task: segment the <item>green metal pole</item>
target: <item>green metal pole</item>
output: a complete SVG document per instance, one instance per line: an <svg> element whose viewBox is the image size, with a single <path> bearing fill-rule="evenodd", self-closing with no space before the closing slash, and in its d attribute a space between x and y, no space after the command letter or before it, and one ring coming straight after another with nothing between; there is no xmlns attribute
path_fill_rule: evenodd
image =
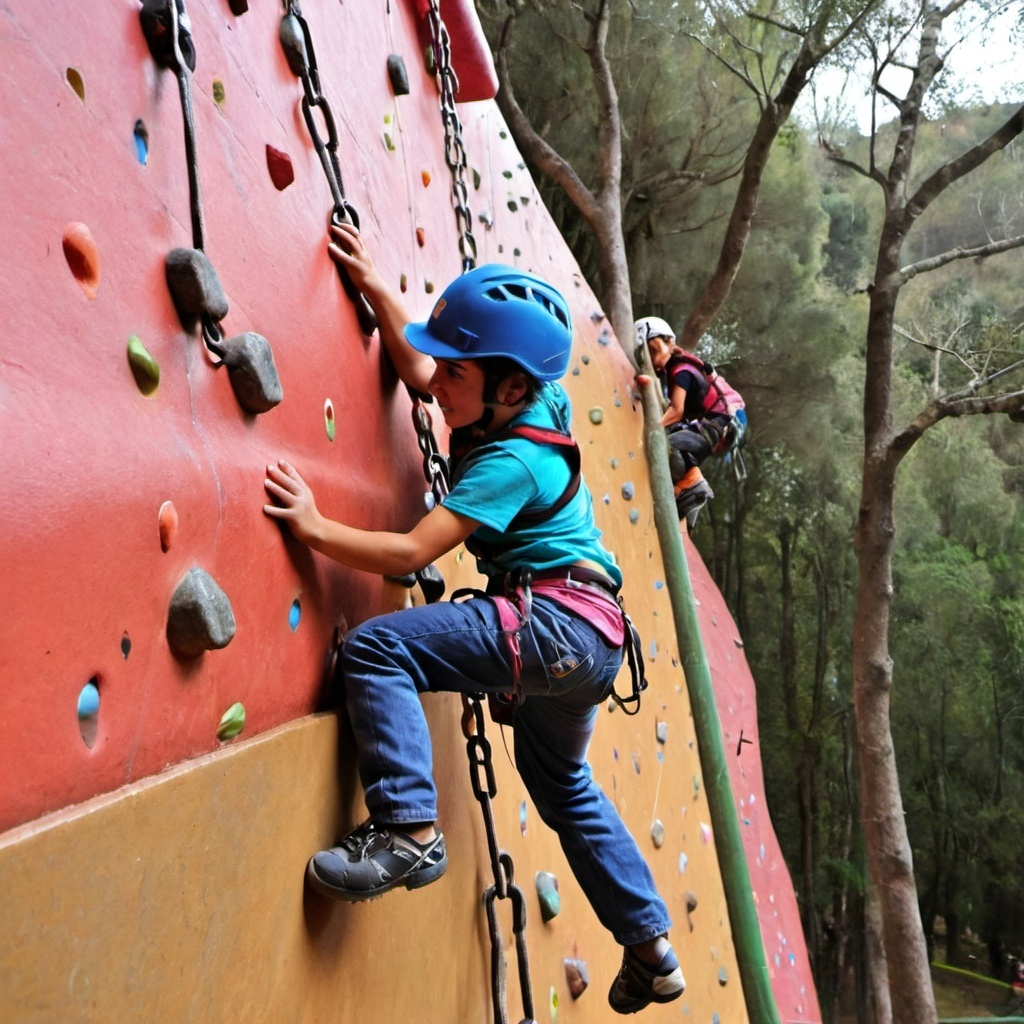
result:
<svg viewBox="0 0 1024 1024"><path fill-rule="evenodd" d="M640 384L645 424L645 444L653 499L655 524L661 549L677 638L694 720L706 793L746 1005L751 1024L781 1024L770 982L759 921L726 760L723 737L706 654L700 630L668 466L668 443L660 422L662 409L646 346L637 354L648 382Z"/></svg>

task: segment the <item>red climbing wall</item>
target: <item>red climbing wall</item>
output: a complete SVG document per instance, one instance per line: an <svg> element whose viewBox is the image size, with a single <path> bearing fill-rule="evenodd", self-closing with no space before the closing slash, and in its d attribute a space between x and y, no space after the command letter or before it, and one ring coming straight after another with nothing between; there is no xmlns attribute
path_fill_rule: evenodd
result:
<svg viewBox="0 0 1024 1024"><path fill-rule="evenodd" d="M326 906L303 889L304 860L363 814L344 720L327 713L330 658L340 628L411 600L400 586L333 566L294 543L261 512L265 463L285 455L312 481L325 512L364 527L404 530L422 513L425 485L406 395L359 324L324 248L332 197L300 108L302 89L278 42L282 5L186 0L197 60L191 83L206 252L226 295L225 338L256 332L269 342L284 399L264 413L247 412L196 332L185 327L169 294L164 265L170 250L194 245L182 107L175 74L156 65L141 31L138 0L90 4L17 0L0 8L0 144L5 200L0 207L6 286L0 294L0 434L7 459L0 522L4 584L0 591L0 860L9 926L0 930L0 1018L28 1022L143 1020L363 1021L370 1017L440 1024L490 1019L489 944L479 896L490 875L479 812L469 787L458 701L439 695L428 707L452 867L439 884L362 907ZM475 102L463 104L469 201L481 260L509 261L552 278L573 305L576 339L568 385L599 523L627 578L626 601L644 637L651 685L641 717L603 714L591 753L596 774L640 842L677 921L673 934L690 984L681 1003L644 1019L747 1020L694 734L653 527L630 369L562 239L558 236L488 93L494 82L469 0L446 1L456 64ZM436 84L422 60L426 26L416 2L302 4L335 124L344 186L381 268L420 318L461 265ZM604 999L621 951L597 925L494 734L498 830L527 895L537 1020L595 1022L614 1018ZM204 653L184 653L167 635L176 593L199 569L198 606L213 617ZM543 870L558 878L562 910L542 922L534 876ZM777 870L770 895L787 910L780 931L792 951L792 888ZM440 564L450 587L478 581L461 551ZM574 999L564 960L585 962L592 985ZM397 96L387 72L389 56L405 63L410 92ZM804 957L788 967L778 964L809 985Z"/></svg>

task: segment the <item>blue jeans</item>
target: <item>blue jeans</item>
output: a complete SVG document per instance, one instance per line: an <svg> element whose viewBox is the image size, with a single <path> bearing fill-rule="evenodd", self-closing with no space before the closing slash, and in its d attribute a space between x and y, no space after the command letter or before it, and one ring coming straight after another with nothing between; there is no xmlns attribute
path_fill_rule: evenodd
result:
<svg viewBox="0 0 1024 1024"><path fill-rule="evenodd" d="M557 833L570 867L601 922L622 946L641 943L668 931L670 920L647 864L613 805L594 781L586 755L597 717L597 707L610 693L622 659L621 649L609 647L590 624L549 599L535 597L529 622L521 631L522 672L519 685L526 698L515 714L514 745L517 768L542 819ZM437 603L376 617L348 632L342 650L347 709L358 746L359 768L367 806L374 821L398 826L435 821L437 812L430 737L419 694L431 691L474 693L513 691L511 657L493 602L476 598L458 603Z"/></svg>

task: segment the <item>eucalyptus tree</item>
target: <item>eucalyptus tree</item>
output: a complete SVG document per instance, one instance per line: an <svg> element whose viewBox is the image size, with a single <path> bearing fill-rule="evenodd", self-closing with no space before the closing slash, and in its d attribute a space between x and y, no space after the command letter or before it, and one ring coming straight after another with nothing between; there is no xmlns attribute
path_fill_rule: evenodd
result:
<svg viewBox="0 0 1024 1024"><path fill-rule="evenodd" d="M1018 358L994 368L961 356L942 387L907 423L896 425L893 402L898 304L903 287L923 275L962 260L986 258L1024 246L1024 235L1017 234L925 255L908 264L903 261L907 239L923 214L944 192L1013 142L1024 130L1024 105L1011 110L1001 123L953 158L916 174L913 166L919 130L951 44L942 42L948 20L967 6L985 15L993 6L980 0L952 0L938 7L927 3L888 4L884 19L873 22L859 41L871 65L875 103L891 105L899 115L896 130L882 156L884 135L874 119L866 163L856 163L837 150L833 159L858 171L881 187L883 212L873 277L869 286L864 395L864 449L860 507L856 537L859 567L853 639L854 701L859 741L862 812L871 877L878 891L891 1006L880 1017L915 1024L933 1024L936 1013L891 730L890 713L893 674L888 635L893 595L894 506L897 468L916 442L940 420L968 415L1004 413L1014 418L1024 417L1024 353L1017 338ZM910 78L898 93L885 78L886 69L901 67ZM937 350L945 347L938 341L929 341Z"/></svg>

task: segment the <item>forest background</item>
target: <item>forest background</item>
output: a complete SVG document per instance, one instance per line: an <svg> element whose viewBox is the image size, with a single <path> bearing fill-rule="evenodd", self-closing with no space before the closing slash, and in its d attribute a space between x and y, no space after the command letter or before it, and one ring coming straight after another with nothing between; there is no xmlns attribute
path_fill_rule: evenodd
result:
<svg viewBox="0 0 1024 1024"><path fill-rule="evenodd" d="M887 1019L871 1002L871 916L854 713L853 642L859 559L855 545L862 502L869 303L886 212L878 176L862 172L898 143L900 108L877 78L878 115L872 125L812 87L800 118L783 117L774 135L738 273L697 348L745 395L750 422L742 480L733 465L711 459L704 469L716 493L693 535L736 617L757 686L763 761L772 818L793 876L825 1020L856 1002L861 1021ZM1024 948L1024 432L1018 404L1010 415L954 415L920 436L898 469L888 645L894 677L889 717L928 957L1008 979ZM616 192L633 313L665 317L681 337L719 256L741 182L743 163L776 84L792 66L801 37L790 28L830 5L710 5L681 0L565 2L479 3L486 31L507 77L503 110L511 93L537 136L567 162L585 189L602 181L608 145L595 49L607 60L621 123L621 177ZM936 398L994 373L1020 374L1024 351L1024 248L952 260L906 282L893 322L892 410L897 424L911 422ZM974 251L1024 232L1024 141L1016 137L945 191L918 219L903 245L903 263L917 268L944 251ZM959 74L938 75L919 111L910 189L988 137L1021 106L1024 89L1009 87L1011 103L981 102L978 83L986 68L961 63ZM607 242L512 125L548 205L598 295L608 296ZM853 35L816 69L840 74L878 61L877 35L912 29L897 18L897 5L848 5L882 18L857 46ZM992 12L1011 13L1010 31L1019 30L1022 4L981 4L961 29L982 45Z"/></svg>

